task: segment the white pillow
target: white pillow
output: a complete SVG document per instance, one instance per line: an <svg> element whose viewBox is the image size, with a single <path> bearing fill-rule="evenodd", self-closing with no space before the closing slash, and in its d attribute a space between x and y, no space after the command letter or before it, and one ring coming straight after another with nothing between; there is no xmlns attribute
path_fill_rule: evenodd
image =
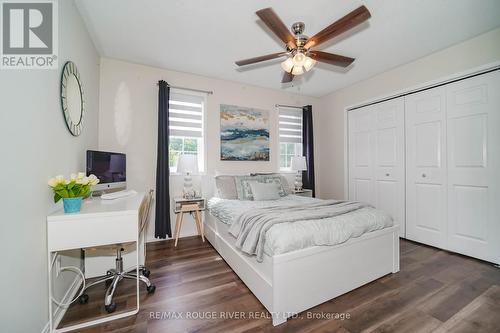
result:
<svg viewBox="0 0 500 333"><path fill-rule="evenodd" d="M276 183L267 183L253 182L249 182L252 192L253 196L253 200L259 201L264 200L275 200L280 198L279 187Z"/></svg>

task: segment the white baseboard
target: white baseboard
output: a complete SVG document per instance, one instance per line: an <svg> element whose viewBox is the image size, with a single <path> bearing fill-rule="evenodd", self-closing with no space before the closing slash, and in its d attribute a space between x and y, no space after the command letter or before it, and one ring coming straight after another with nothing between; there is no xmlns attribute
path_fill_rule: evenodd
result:
<svg viewBox="0 0 500 333"><path fill-rule="evenodd" d="M75 297L79 289L82 282L79 275L77 275L68 289L60 303L67 303ZM67 307L62 307L56 304L55 309L53 316L54 320L53 321L54 327L57 327L67 311ZM50 322L48 322L40 333L50 333ZM51 297L51 295L48 296ZM51 315L53 314L48 314Z"/></svg>

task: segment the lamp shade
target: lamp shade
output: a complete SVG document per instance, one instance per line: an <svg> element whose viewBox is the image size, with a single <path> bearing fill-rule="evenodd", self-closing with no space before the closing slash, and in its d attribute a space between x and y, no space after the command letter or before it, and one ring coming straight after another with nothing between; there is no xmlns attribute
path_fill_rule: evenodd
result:
<svg viewBox="0 0 500 333"><path fill-rule="evenodd" d="M307 170L307 166L305 157L303 156L293 156L291 160L291 169L295 171L300 171Z"/></svg>
<svg viewBox="0 0 500 333"><path fill-rule="evenodd" d="M198 173L198 162L197 155L185 154L181 154L178 159L177 168L177 172L180 173L189 173L194 174Z"/></svg>

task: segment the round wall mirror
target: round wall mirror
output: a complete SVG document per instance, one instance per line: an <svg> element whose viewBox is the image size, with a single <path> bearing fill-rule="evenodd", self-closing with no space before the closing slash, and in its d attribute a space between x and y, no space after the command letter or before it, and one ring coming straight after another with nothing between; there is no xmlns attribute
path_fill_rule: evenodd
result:
<svg viewBox="0 0 500 333"><path fill-rule="evenodd" d="M77 67L73 62L69 61L64 66L61 78L61 104L66 124L72 135L77 136L81 134L85 105L83 88Z"/></svg>

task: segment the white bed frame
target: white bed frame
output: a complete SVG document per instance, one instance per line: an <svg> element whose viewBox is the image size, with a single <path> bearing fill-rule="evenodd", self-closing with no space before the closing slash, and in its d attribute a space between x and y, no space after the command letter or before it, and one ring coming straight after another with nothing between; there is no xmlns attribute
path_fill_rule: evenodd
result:
<svg viewBox="0 0 500 333"><path fill-rule="evenodd" d="M351 239L344 243L333 246L317 246L274 256L265 255L263 263L257 263L255 258L244 254L234 247L234 238L227 233L227 226L218 220L207 211L205 218L205 236L234 271L272 315L272 321L274 326L284 323L290 317L359 287L367 283L390 273L395 273L399 271L399 225L364 234L360 237Z"/></svg>

